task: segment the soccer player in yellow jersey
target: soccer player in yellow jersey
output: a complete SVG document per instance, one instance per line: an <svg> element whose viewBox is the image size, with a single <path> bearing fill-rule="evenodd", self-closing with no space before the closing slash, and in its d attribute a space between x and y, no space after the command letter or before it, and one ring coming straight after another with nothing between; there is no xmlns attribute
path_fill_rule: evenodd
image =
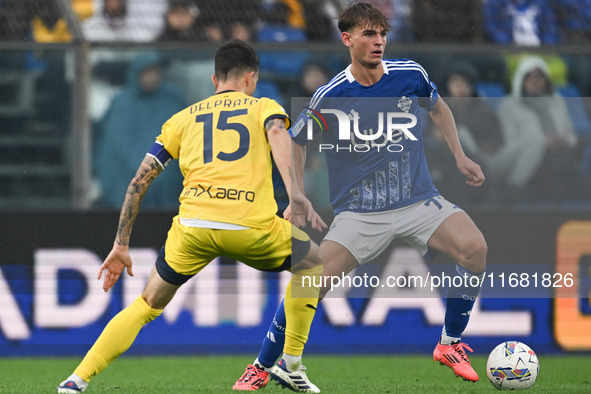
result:
<svg viewBox="0 0 591 394"><path fill-rule="evenodd" d="M70 377L57 387L58 393L73 393L85 391L89 381L129 348L143 326L160 315L179 287L218 256L229 256L257 269L275 271L291 269L292 277L285 296L285 309L287 318L286 337L283 357L289 369L301 384L297 391L320 392L307 378L301 357L317 304L318 288L304 288L302 276L321 275L319 248L306 234L276 215L277 207L273 196L271 152L291 198L301 199L306 197L291 195L291 143L287 130L289 119L284 109L271 99L251 97L257 85L259 62L255 51L242 41L232 40L221 46L215 54L215 73L212 79L216 89L216 94L177 113L165 123L155 143L145 157L127 190L113 247L100 269L98 278L104 275L103 289L107 291L114 285L124 270L133 277L129 248L132 227L144 196L153 180L162 172L170 160L177 159L184 178L184 188L180 196L179 214L175 216L164 246L161 250L144 291L133 303L114 317ZM248 385L264 385L268 382L268 373L250 365L247 372Z"/></svg>

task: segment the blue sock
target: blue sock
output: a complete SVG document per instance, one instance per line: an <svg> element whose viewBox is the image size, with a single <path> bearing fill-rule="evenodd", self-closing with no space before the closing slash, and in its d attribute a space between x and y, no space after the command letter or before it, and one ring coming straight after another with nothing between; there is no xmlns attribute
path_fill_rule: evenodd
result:
<svg viewBox="0 0 591 394"><path fill-rule="evenodd" d="M467 326L472 308L479 293L483 277L483 273L475 273L457 264L456 265L452 281L452 286L448 289L447 305L445 317L445 321L442 333L441 343L447 345L460 340L463 332ZM462 285L454 287L453 283Z"/></svg>
<svg viewBox="0 0 591 394"><path fill-rule="evenodd" d="M273 319L273 321L262 344L262 346L258 356L258 362L264 367L269 368L273 366L277 359L282 355L285 339L286 320L284 308L284 302L282 301L277 310Z"/></svg>

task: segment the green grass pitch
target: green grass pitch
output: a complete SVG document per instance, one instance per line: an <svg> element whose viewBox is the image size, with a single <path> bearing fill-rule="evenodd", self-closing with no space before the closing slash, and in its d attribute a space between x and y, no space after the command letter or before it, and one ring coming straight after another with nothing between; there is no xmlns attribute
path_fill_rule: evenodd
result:
<svg viewBox="0 0 591 394"><path fill-rule="evenodd" d="M436 393L463 393L496 392L484 373L486 361L485 356L472 356L472 364L480 376L480 381L472 383L455 378L451 370L433 363L428 355L422 356L329 356L307 355L304 359L310 379L317 384L323 393L384 393L407 392ZM85 393L181 393L232 392L232 384L242 373L246 364L252 362L253 356L143 357L122 357L93 380ZM0 358L0 393L46 393L55 392L55 387L68 376L80 360L79 358ZM541 356L540 358L541 370L538 380L529 393L591 393L591 356ZM261 394L279 392L286 394L291 391L283 389L272 381L262 390Z"/></svg>

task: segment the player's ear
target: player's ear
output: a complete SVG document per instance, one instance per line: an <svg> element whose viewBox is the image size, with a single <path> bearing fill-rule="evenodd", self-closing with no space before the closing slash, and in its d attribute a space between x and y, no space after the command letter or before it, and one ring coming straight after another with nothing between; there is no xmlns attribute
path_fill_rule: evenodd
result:
<svg viewBox="0 0 591 394"><path fill-rule="evenodd" d="M247 85L248 86L252 86L256 81L256 71L250 71L245 74L245 78Z"/></svg>
<svg viewBox="0 0 591 394"><path fill-rule="evenodd" d="M347 32L346 31L341 33L342 42L343 42L345 46L351 46L351 39L350 41L351 35Z"/></svg>
<svg viewBox="0 0 591 394"><path fill-rule="evenodd" d="M214 85L214 88L217 89L218 87L218 83L215 75L214 73L211 77L212 81Z"/></svg>

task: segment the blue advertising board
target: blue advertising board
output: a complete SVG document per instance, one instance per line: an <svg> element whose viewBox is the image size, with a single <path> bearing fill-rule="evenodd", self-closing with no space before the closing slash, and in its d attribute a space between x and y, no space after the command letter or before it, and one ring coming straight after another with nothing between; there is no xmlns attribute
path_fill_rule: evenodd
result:
<svg viewBox="0 0 591 394"><path fill-rule="evenodd" d="M131 249L135 276L122 278L109 293L102 292L102 282L96 279L99 267L109 250L117 219L116 213L3 215L2 246L0 253L0 356L84 354L113 315L129 304L140 294L153 266L158 248L162 244L172 215L161 213L143 213L137 221ZM586 340L591 318L589 303L589 270L588 257L591 253L591 220L580 220L583 215L558 213L553 215L483 213L472 215L487 238L489 246L487 277L464 338L478 352L487 353L500 342L514 338L526 343L540 353L554 353L566 350L591 350L591 344ZM430 293L422 286L402 282L429 272L432 291L434 278L442 280L454 265L443 257L427 262L412 248L395 242L376 263L359 268L350 275L350 287L336 289L321 303L311 330L307 351L329 353L426 353L431 351L440 334L445 312L445 299L440 288ZM215 260L182 288L160 317L145 327L128 353L137 354L251 353L258 351L289 278L289 273L263 273L226 258ZM574 275L571 282L542 279L542 272ZM371 285L356 286L365 278ZM389 277L398 282L384 286ZM564 291L574 288L578 297Z"/></svg>

